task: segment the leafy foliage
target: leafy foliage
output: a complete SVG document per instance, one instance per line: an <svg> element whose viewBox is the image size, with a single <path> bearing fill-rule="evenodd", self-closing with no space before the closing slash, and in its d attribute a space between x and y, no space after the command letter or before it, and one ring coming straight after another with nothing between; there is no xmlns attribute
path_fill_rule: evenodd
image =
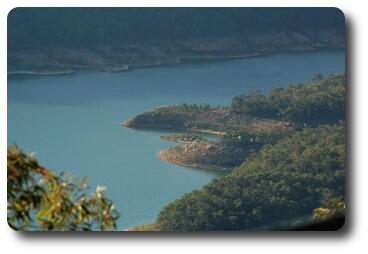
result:
<svg viewBox="0 0 368 254"><path fill-rule="evenodd" d="M345 202L343 198L341 197L336 197L326 202L320 207L313 210L313 219L316 220L324 220L344 215L345 213Z"/></svg>
<svg viewBox="0 0 368 254"><path fill-rule="evenodd" d="M262 117L268 117L294 121L300 123L305 123L314 125L324 123L335 123L340 120L344 120L345 110L344 111L346 83L344 74L330 75L323 79L319 80L315 78L314 81L301 84L295 84L291 85L287 88L271 88L267 96L263 95L259 92L255 92L248 95L241 95L234 97L231 106L231 111Z"/></svg>
<svg viewBox="0 0 368 254"><path fill-rule="evenodd" d="M345 128L341 126L321 126L314 129L306 129L282 140L273 146L265 145L260 152L255 154L228 176L214 179L211 183L198 190L186 194L177 200L167 205L159 214L156 225L161 230L197 231L208 230L245 230L269 224L276 221L290 219L311 214L314 208L319 206L333 197L344 195L345 166Z"/></svg>
<svg viewBox="0 0 368 254"><path fill-rule="evenodd" d="M98 186L93 194L87 195L84 192L87 187L85 183L85 179L77 179L71 176L67 177L62 174L60 176L56 175L50 170L43 168L32 156L32 154L24 154L17 146L8 146L7 157L7 174L8 222L11 227L17 230L67 231L81 230L86 231L98 229L101 230L108 230L116 227L116 222L119 217L118 211L114 208L114 204L103 194L104 187Z"/></svg>

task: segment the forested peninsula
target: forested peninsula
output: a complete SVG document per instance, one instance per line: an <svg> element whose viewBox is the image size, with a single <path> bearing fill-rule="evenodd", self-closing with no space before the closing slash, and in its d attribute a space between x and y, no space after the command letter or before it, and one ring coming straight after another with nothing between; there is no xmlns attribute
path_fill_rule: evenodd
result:
<svg viewBox="0 0 368 254"><path fill-rule="evenodd" d="M136 127L163 128L215 131L221 133L219 142L187 138L184 145L177 146L158 152L160 158L172 163L205 169L234 170L228 175L214 180L200 189L187 194L164 207L154 223L137 228L132 230L199 231L208 230L249 230L279 221L292 219L293 223L298 223L298 217L307 217L311 220L316 218L333 216L341 212L345 190L344 186L346 165L345 156L346 131L345 126L345 99L346 83L344 74L336 74L325 77L317 74L312 81L299 84L293 84L285 88L273 87L266 96L258 92L235 96L230 107L212 107L208 105L189 105L185 104L161 107L151 110L123 123L127 127ZM176 116L180 116L178 121L174 121Z"/></svg>
<svg viewBox="0 0 368 254"><path fill-rule="evenodd" d="M169 129L210 133L220 135L222 142L211 142L204 140L187 140L186 144L174 147L164 150L158 152L159 158L169 162L185 166L204 169L223 170L230 170L237 166L250 154L260 148L265 140L259 140L271 136L270 139L275 139L292 131L291 123L287 121L256 117L248 114L240 114L229 109L207 105L194 105L183 104L169 106L159 107L141 114L122 123L123 126L137 128L150 128ZM248 145L239 145L244 143Z"/></svg>
<svg viewBox="0 0 368 254"><path fill-rule="evenodd" d="M321 124L335 124L344 119L345 80L343 75L331 75L323 79L317 75L314 81L301 84L293 84L286 88L272 88L266 96L256 91L247 95L239 95L234 97L230 106L223 106L213 107L209 105L183 104L158 107L138 115L122 123L123 126L139 128L151 128L193 131L211 133L218 135L220 142L212 142L197 138L187 139L184 145L177 146L158 152L159 158L172 163L196 168L222 170L230 170L239 165L248 157L266 144L274 144L283 138L306 127L315 127ZM180 136L168 136L167 139L180 142Z"/></svg>
<svg viewBox="0 0 368 254"><path fill-rule="evenodd" d="M159 66L197 60L225 59L255 56L271 52L290 51L307 51L325 48L344 48L344 14L335 8L141 8L17 8L11 11L8 16L8 75L33 74L53 74L72 73L79 70L95 70L113 72L130 70L136 68Z"/></svg>

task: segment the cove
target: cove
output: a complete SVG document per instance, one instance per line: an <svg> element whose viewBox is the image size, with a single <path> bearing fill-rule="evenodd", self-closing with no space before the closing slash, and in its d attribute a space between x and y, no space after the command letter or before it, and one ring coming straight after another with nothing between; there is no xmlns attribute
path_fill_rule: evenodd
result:
<svg viewBox="0 0 368 254"><path fill-rule="evenodd" d="M98 185L108 186L106 193L115 203L122 216L118 224L120 230L151 222L166 204L178 198L183 194L199 188L215 177L227 175L225 172L208 171L183 167L167 163L158 159L155 153L176 144L159 138L159 136L177 132L164 130L149 130L124 128L120 125L121 121L126 120L153 107L181 103L202 103L228 105L236 94L252 92L256 89L266 92L273 86L284 87L291 83L303 82L311 79L313 74L318 73L324 75L345 71L345 52L341 50L324 50L312 52L281 53L252 58L184 64L162 67L142 69L119 73L85 72L62 76L43 76L8 79L8 144L16 143L27 152L33 151L37 152L36 157L45 167L61 172L70 172L79 177L91 176L88 182L91 186L91 191Z"/></svg>

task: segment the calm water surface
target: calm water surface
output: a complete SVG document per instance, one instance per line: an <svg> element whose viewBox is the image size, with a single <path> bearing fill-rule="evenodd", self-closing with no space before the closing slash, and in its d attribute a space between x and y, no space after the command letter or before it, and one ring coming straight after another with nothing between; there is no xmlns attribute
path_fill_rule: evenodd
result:
<svg viewBox="0 0 368 254"><path fill-rule="evenodd" d="M119 224L119 230L150 222L155 218L162 207L185 193L201 187L215 177L225 175L221 172L198 170L170 164L156 158L156 152L174 145L174 143L160 139L159 136L171 133L163 130L137 130L121 127L119 123L155 106L182 103L203 103L228 105L235 94L251 92L256 89L265 92L273 86L284 87L290 83L307 81L316 73L326 74L344 72L344 50L327 50L329 51L276 54L253 58L205 63L185 64L167 67L140 69L123 73L83 72L73 75L8 79L8 144L16 143L27 151L37 151L36 157L44 166L59 171L71 172L80 177L87 175L91 176L89 182L93 189L98 185L108 186L107 195L113 199L122 214Z"/></svg>

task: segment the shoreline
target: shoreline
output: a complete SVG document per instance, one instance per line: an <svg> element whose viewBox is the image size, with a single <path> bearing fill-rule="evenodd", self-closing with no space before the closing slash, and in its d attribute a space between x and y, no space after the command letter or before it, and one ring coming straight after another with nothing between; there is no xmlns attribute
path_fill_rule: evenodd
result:
<svg viewBox="0 0 368 254"><path fill-rule="evenodd" d="M56 71L52 72L44 71L39 72L33 71L15 71L7 72L7 76L9 77L26 76L52 76L65 75L74 74L78 72L76 71L73 70L69 71Z"/></svg>
<svg viewBox="0 0 368 254"><path fill-rule="evenodd" d="M165 149L157 152L156 154L159 159L168 163L169 163L185 167L193 168L203 170L223 171L232 171L234 168L217 167L217 166L203 164L193 163L185 163L172 160L168 159L164 154L169 149Z"/></svg>
<svg viewBox="0 0 368 254"><path fill-rule="evenodd" d="M7 76L11 76L15 77L19 75L20 76L46 76L74 74L84 70L91 71L114 73L118 73L137 70L138 69L162 67L174 66L178 65L187 64L197 64L205 62L211 62L233 60L267 56L271 54L284 53L309 52L314 52L330 50L344 50L345 52L345 47L335 46L330 47L310 48L301 49L279 50L271 50L267 51L244 54L225 56L202 56L179 59L177 61L169 62L164 62L155 64L149 63L133 66L124 64L124 67L114 67L108 68L104 67L100 68L95 68L97 67L90 68L86 66L82 68L76 68L72 70L68 71L46 71L48 70L40 71L25 70L13 71L7 72Z"/></svg>
<svg viewBox="0 0 368 254"><path fill-rule="evenodd" d="M186 128L171 128L167 127L163 128L145 127L141 126L138 127L134 126L135 127L129 126L130 123L135 117L132 118L121 122L121 126L139 130L150 129L156 130L159 129L165 130L182 131L187 131L197 133L203 133L215 135L217 136L221 135L225 135L225 132L222 132L209 129L204 129Z"/></svg>
<svg viewBox="0 0 368 254"><path fill-rule="evenodd" d="M225 167L214 164L209 164L198 162L185 162L185 159L175 154L175 146L167 149L161 150L155 153L159 159L169 163L181 166L186 167L204 170L225 171L230 171L235 168ZM185 135L187 134L174 134L172 135L160 136L161 139L173 142L184 144L184 146L198 145L202 143L207 143L206 147L211 143L211 147L215 146L215 147L219 144L216 142L204 140L186 140L190 138L190 134L187 138ZM196 150L196 155L202 152ZM184 147L180 145L176 147ZM184 152L187 152L186 148ZM182 155L184 153L179 153Z"/></svg>
<svg viewBox="0 0 368 254"><path fill-rule="evenodd" d="M241 59L253 57L261 56L261 53L256 53L252 54L239 55L225 56L217 56L197 57L185 59L179 59L178 61L157 63L155 64L150 63L134 66L124 65L124 68L90 68L86 67L82 68L76 68L75 70L67 71L57 71L53 72L43 71L37 72L39 71L24 70L7 72L7 76L15 76L19 75L30 76L43 76L64 75L77 73L84 70L91 71L103 72L114 73L118 73L136 70L138 69L155 68L173 66L184 64L219 61L224 60Z"/></svg>
<svg viewBox="0 0 368 254"><path fill-rule="evenodd" d="M225 135L225 132L216 131L208 129L184 129L182 130L186 130L199 133L204 133L216 135Z"/></svg>

